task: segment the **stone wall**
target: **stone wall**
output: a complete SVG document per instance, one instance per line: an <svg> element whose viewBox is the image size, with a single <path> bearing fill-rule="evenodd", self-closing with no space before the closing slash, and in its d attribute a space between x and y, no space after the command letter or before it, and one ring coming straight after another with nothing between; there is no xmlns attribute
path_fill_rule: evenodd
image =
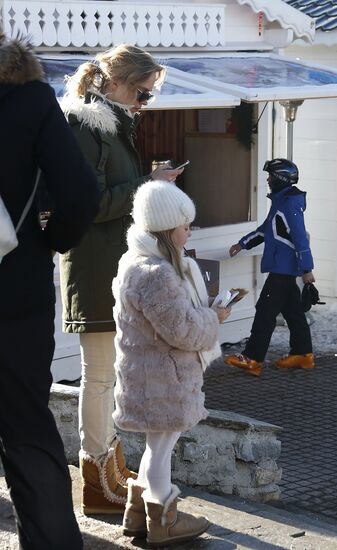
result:
<svg viewBox="0 0 337 550"><path fill-rule="evenodd" d="M232 494L263 502L280 498L280 490L278 486L282 473L277 463L281 450L281 443L276 437L282 428L234 413L210 410L208 418L191 430L182 434L174 450L172 464L172 477L175 482L195 487L218 494ZM50 407L54 415L64 443L67 457L69 463L78 463L79 442L77 423L78 389L60 384L53 384L50 401ZM121 432L127 463L130 468L137 470L144 447L144 434L129 432Z"/></svg>

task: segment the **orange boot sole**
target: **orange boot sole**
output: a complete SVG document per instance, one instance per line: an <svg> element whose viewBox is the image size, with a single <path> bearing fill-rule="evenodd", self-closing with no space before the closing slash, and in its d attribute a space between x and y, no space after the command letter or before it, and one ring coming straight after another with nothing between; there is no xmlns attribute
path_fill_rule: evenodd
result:
<svg viewBox="0 0 337 550"><path fill-rule="evenodd" d="M300 355L290 355L275 362L278 368L294 368L313 369L315 366L313 352L308 354Z"/></svg>
<svg viewBox="0 0 337 550"><path fill-rule="evenodd" d="M229 355L224 358L224 362L231 365L244 370L249 374L256 376L260 376L262 371L262 362L258 362L242 355Z"/></svg>

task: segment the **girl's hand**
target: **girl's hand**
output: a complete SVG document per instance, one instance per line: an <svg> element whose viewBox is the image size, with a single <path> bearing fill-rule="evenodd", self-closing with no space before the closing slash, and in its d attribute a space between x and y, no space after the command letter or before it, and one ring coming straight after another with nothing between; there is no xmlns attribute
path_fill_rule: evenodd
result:
<svg viewBox="0 0 337 550"><path fill-rule="evenodd" d="M163 180L165 181L174 182L179 175L184 171L184 168L178 169L166 169L158 167L151 173L151 178L154 180Z"/></svg>
<svg viewBox="0 0 337 550"><path fill-rule="evenodd" d="M218 319L220 324L224 323L225 320L230 316L231 312L231 308L229 307L225 308L221 308L216 306L214 306L213 310L217 313Z"/></svg>

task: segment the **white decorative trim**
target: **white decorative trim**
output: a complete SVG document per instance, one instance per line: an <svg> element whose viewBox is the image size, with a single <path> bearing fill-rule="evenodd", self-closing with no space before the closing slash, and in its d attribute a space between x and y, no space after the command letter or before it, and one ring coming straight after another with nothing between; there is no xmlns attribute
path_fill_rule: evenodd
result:
<svg viewBox="0 0 337 550"><path fill-rule="evenodd" d="M315 21L310 17L302 13L298 10L288 5L281 0L236 0L241 5L248 5L256 13L263 12L266 18L271 22L277 20L283 29L292 29L297 39L301 38L310 42L314 41L315 33Z"/></svg>
<svg viewBox="0 0 337 550"><path fill-rule="evenodd" d="M14 36L19 32L31 35L36 46L40 48L63 48L76 49L97 48L104 49L123 42L131 43L140 47L167 48L222 47L226 44L225 29L225 16L226 4L194 4L190 2L160 2L153 4L142 1L134 3L121 1L117 2L78 0L64 2L59 0L44 2L40 0L2 0L4 29L8 36Z"/></svg>
<svg viewBox="0 0 337 550"><path fill-rule="evenodd" d="M263 232L255 231L254 234L247 238L243 240L243 243L246 245L252 240L256 238L258 236L260 236L264 238L264 234Z"/></svg>
<svg viewBox="0 0 337 550"><path fill-rule="evenodd" d="M104 455L100 459L96 459L81 449L79 453L79 457L84 460L96 466L99 476L100 481L104 496L108 500L113 503L126 504L127 497L120 496L116 494L110 489L107 477L107 473L106 466L109 461L113 459L113 449ZM116 480L117 484L119 485L117 478Z"/></svg>
<svg viewBox="0 0 337 550"><path fill-rule="evenodd" d="M125 478L121 472L117 458L117 447L121 444L120 439L117 435L115 437L110 444L109 452L111 452L113 457L114 464L114 468L117 475L122 484L127 485L127 482L129 478Z"/></svg>
<svg viewBox="0 0 337 550"><path fill-rule="evenodd" d="M117 495L110 489L108 480L107 475L107 463L112 459L114 463L114 451L115 450L111 449L98 464L98 468L101 484L105 498L111 502L116 502L120 504L126 504L127 500L127 497ZM117 485L119 480L116 479Z"/></svg>
<svg viewBox="0 0 337 550"><path fill-rule="evenodd" d="M293 243L289 240L281 237L281 236L277 234L276 221L276 216L280 216L282 219L286 227L288 233L290 233L290 228L286 218L283 212L277 210L272 221L272 227L273 233L275 240L277 240L290 247L291 248L295 249L295 247Z"/></svg>

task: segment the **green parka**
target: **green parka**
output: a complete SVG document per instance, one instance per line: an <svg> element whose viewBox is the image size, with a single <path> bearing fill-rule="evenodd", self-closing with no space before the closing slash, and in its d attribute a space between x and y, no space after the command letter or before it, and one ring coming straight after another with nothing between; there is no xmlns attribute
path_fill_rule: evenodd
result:
<svg viewBox="0 0 337 550"><path fill-rule="evenodd" d="M141 163L133 142L133 136L135 128L135 120L121 105L110 102L95 94L88 94L85 99L66 96L62 103L63 110L78 140L84 155L96 172L98 182L101 193L100 211L79 246L60 256L60 275L63 310L63 331L68 332L107 332L115 330L112 310L114 303L111 286L117 271L119 259L126 250L126 230L129 225L133 194L138 187L151 176L142 176Z"/></svg>

